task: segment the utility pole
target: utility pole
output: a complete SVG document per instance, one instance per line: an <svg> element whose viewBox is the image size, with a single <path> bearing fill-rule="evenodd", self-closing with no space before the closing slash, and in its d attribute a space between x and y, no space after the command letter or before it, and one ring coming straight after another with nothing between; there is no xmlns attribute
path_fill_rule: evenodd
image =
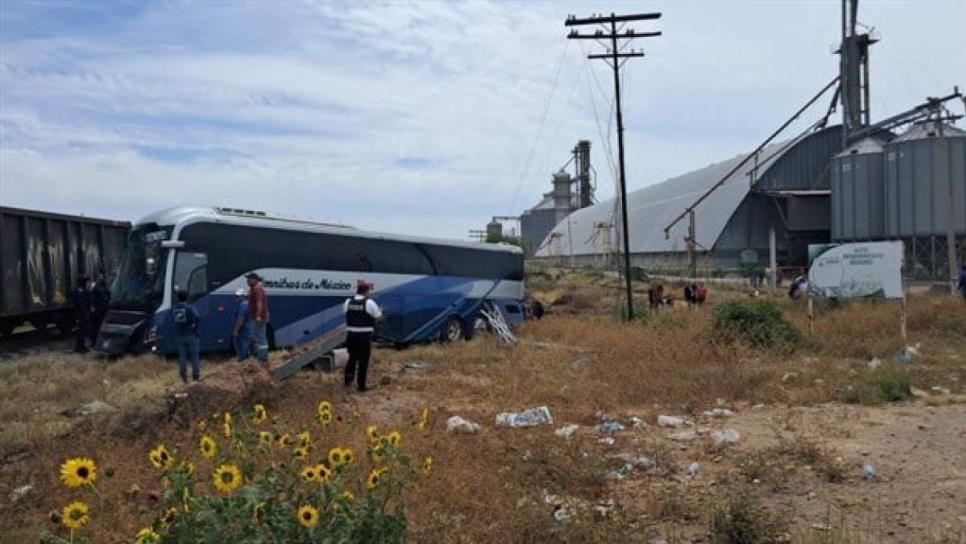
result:
<svg viewBox="0 0 966 544"><path fill-rule="evenodd" d="M619 177L624 259L624 269L627 305L627 319L632 320L634 316L630 263L629 237L623 133L624 129L623 124L620 85L620 70L628 58L643 57L644 53L640 51L621 52L626 42L619 44L618 40L661 36L661 32L649 32L639 33L631 29L623 29L626 23L643 20L653 20L661 17L661 13L649 13L625 15L617 15L612 12L609 16L597 15L586 18L578 18L570 15L565 22L566 27L593 25L601 26L594 34L580 34L573 28L567 39L585 39L596 40L607 48L606 54L589 54L588 59L604 59L613 70L619 157ZM609 49L604 39L610 41ZM621 28L617 29L620 22Z"/></svg>

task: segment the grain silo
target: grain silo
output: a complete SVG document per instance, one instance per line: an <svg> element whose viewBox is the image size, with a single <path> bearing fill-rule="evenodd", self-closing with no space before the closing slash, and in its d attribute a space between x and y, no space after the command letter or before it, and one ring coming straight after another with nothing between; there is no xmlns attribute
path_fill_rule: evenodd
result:
<svg viewBox="0 0 966 544"><path fill-rule="evenodd" d="M953 211L952 231L959 247L959 258L962 262L966 236L966 132L940 121L930 120L912 125L908 130L885 146L885 224L887 236L906 241L907 259L918 274L935 277L947 268L947 238L949 209Z"/></svg>
<svg viewBox="0 0 966 544"><path fill-rule="evenodd" d="M881 239L885 237L884 162L884 141L876 137L867 137L853 144L831 159L831 236L833 240L862 240Z"/></svg>

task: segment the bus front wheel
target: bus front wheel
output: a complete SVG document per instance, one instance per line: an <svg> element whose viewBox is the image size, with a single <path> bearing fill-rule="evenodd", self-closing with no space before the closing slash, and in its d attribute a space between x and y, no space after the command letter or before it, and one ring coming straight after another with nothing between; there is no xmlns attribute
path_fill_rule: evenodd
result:
<svg viewBox="0 0 966 544"><path fill-rule="evenodd" d="M441 340L445 342L455 342L466 338L466 334L463 322L459 317L453 316L445 324L441 331Z"/></svg>

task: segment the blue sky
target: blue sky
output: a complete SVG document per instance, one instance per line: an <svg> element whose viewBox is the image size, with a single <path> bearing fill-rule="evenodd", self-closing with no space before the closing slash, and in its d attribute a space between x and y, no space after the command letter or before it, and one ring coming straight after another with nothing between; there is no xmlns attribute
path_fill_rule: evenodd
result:
<svg viewBox="0 0 966 544"><path fill-rule="evenodd" d="M0 0L0 202L6 205L129 219L172 205L195 203L260 209L341 221L371 229L460 238L495 215L516 214L537 200L578 139L590 139L602 198L614 194L605 140L614 136L609 116L612 93L608 70L583 58L598 46L565 40L563 21L569 13L663 11L663 20L636 25L639 30L661 29L665 36L643 42L648 58L627 65L625 89L629 188L638 188L750 149L837 72L837 58L828 52L839 36L837 0L592 2L400 1L293 2L245 0L95 2ZM883 41L872 49L872 117L880 118L966 84L966 0L864 1L859 19L880 31ZM817 109L798 126L809 124L820 113Z"/></svg>

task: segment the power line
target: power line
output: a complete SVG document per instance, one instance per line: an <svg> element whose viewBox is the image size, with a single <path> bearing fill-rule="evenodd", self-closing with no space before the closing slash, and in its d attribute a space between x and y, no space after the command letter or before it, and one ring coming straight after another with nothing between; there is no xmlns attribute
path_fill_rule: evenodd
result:
<svg viewBox="0 0 966 544"><path fill-rule="evenodd" d="M632 320L634 316L633 299L630 270L630 257L628 233L628 218L626 198L626 183L623 135L624 131L621 104L620 70L625 60L645 56L639 51L621 52L630 39L660 36L661 32L638 33L631 29L618 31L617 23L627 23L637 21L657 19L661 17L661 13L651 13L624 15L617 15L611 12L610 16L599 15L581 19L571 16L565 21L565 26L570 27L592 25L599 25L604 29L599 29L593 34L580 34L575 29L568 35L568 39L578 39L610 40L610 47L605 54L590 54L587 59L601 59L607 61L613 70L615 103L618 143L618 154L621 212L624 253L624 270L627 301L627 319ZM604 31L609 25L609 34Z"/></svg>
<svg viewBox="0 0 966 544"><path fill-rule="evenodd" d="M553 73L549 95L539 123L537 131L525 161L523 170L513 193L511 204L510 214L514 211L519 193L528 174L533 156L539 143L548 114L553 102L553 98L558 85L559 76L569 44L568 41L562 50Z"/></svg>

